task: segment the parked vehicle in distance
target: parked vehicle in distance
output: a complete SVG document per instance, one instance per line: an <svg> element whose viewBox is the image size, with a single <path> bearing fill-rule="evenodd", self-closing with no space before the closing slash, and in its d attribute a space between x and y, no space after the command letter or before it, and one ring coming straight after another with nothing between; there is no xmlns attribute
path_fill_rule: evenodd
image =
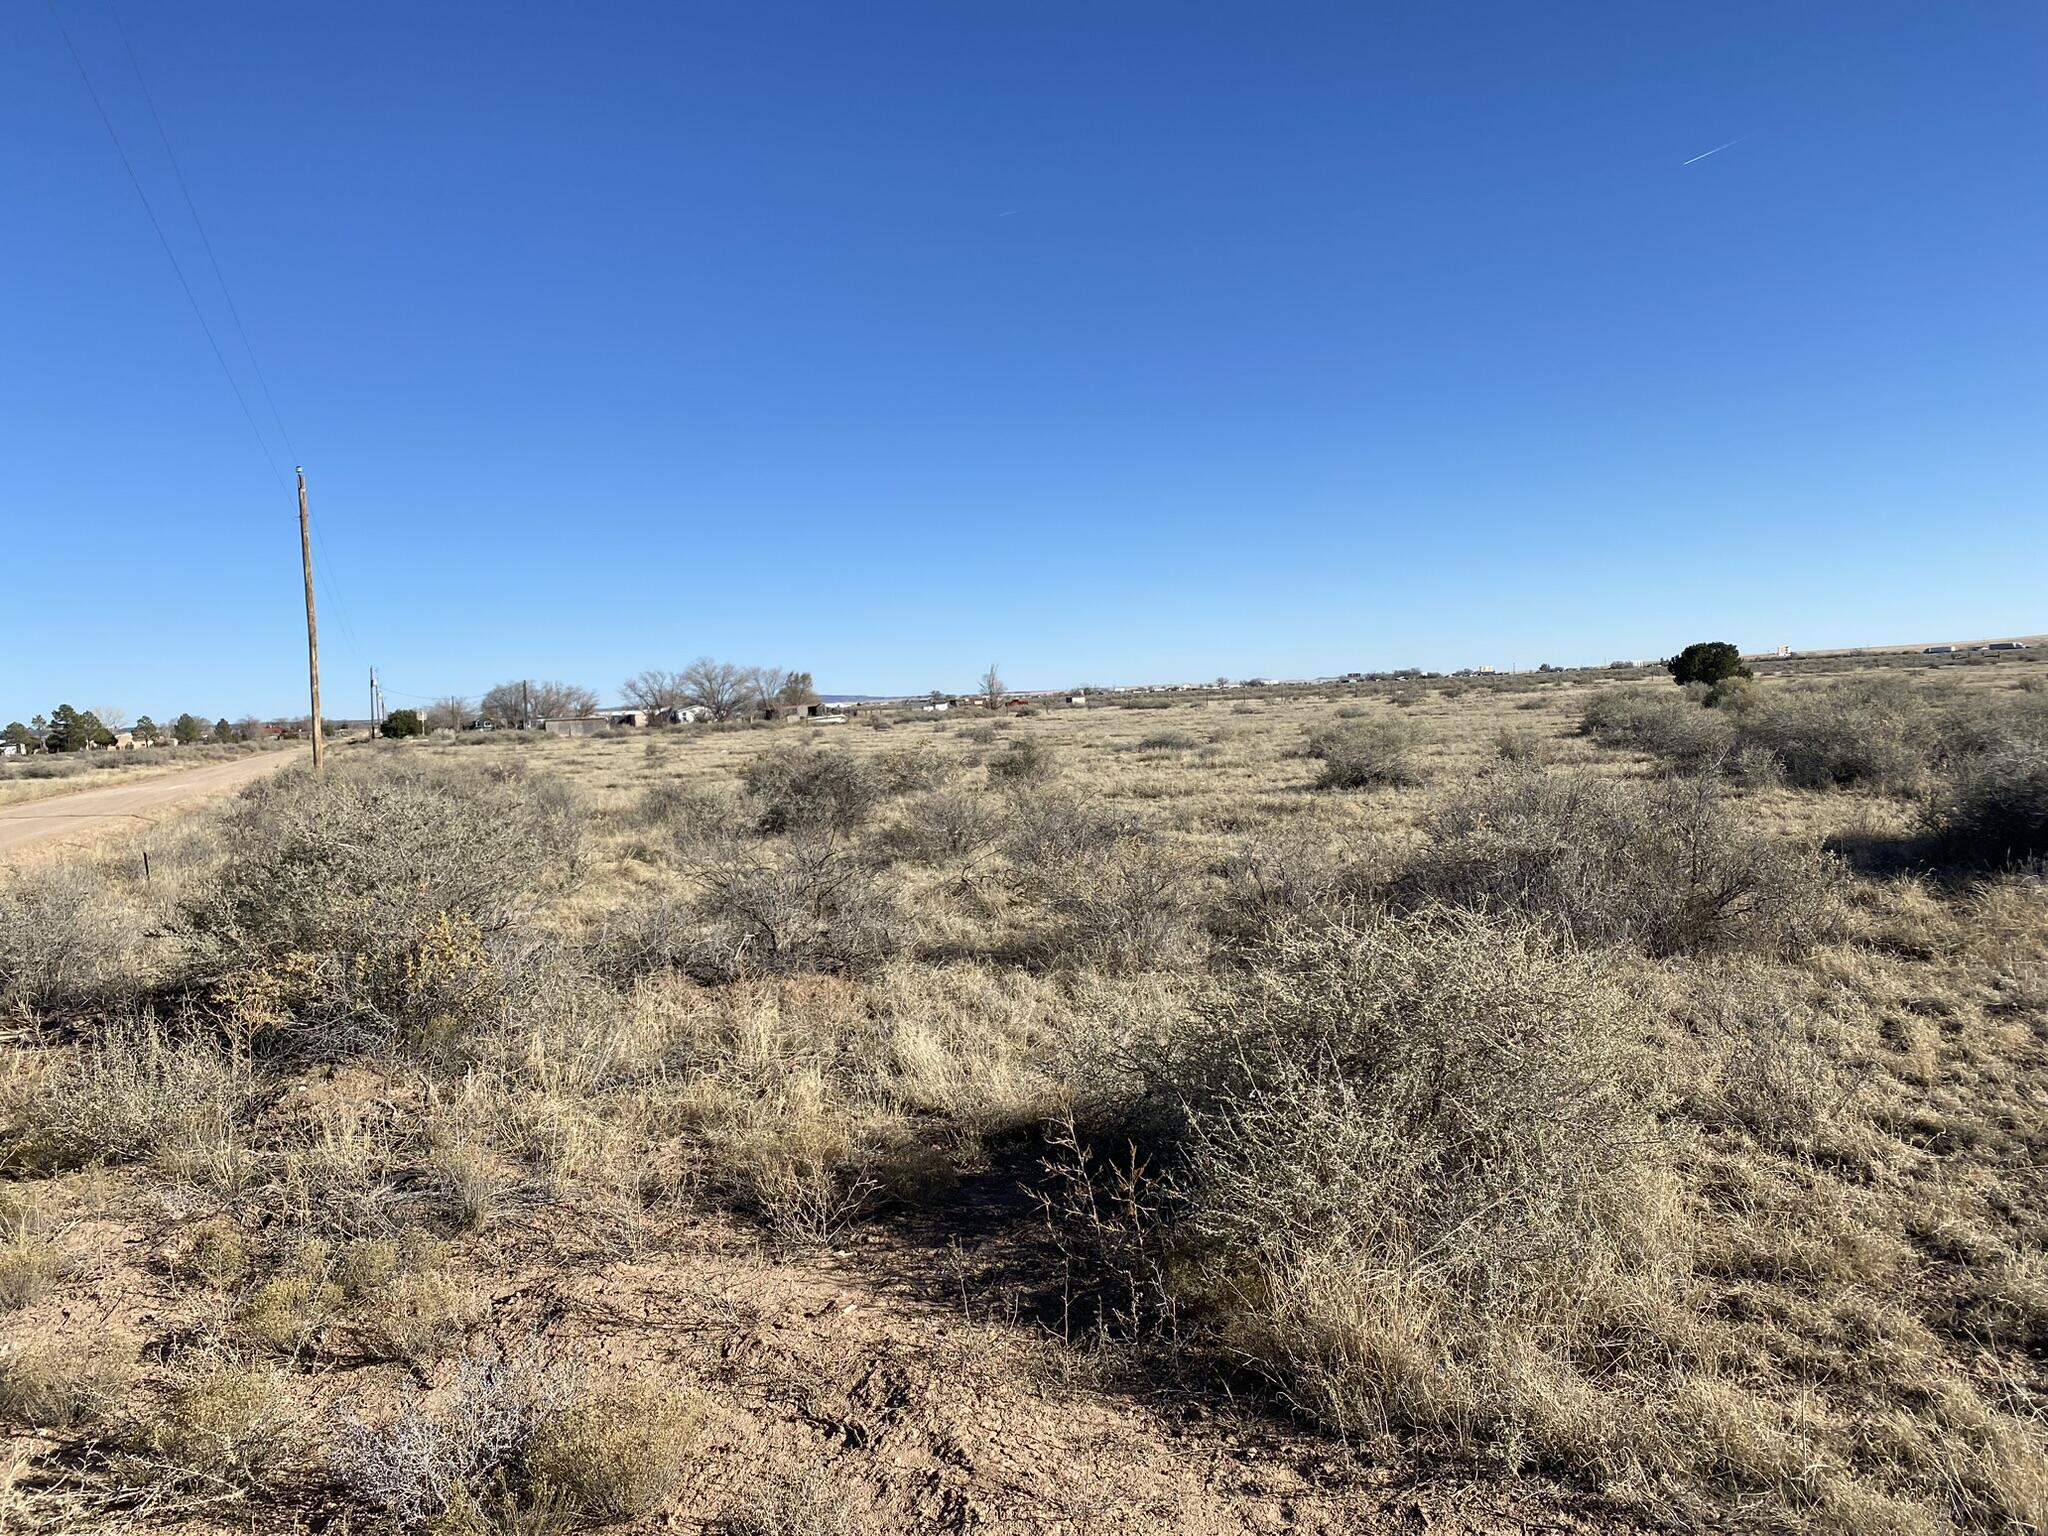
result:
<svg viewBox="0 0 2048 1536"><path fill-rule="evenodd" d="M2019 641L1995 642L1985 648L1993 652L2015 651L2028 649L2026 642Z"/></svg>
<svg viewBox="0 0 2048 1536"><path fill-rule="evenodd" d="M1957 648L1951 644L1933 645L1924 647L1922 654L1932 655L1943 654L1954 654Z"/></svg>

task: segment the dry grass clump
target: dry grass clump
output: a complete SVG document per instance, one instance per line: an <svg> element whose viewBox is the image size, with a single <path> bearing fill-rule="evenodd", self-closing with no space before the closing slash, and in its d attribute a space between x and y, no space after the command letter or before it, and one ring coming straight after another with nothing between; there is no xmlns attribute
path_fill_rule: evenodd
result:
<svg viewBox="0 0 2048 1536"><path fill-rule="evenodd" d="M584 1397L563 1409L538 1433L525 1455L523 1472L536 1486L559 1490L576 1513L596 1522L627 1520L653 1511L669 1497L697 1453L704 1411L697 1401L652 1384L639 1384L608 1394Z"/></svg>
<svg viewBox="0 0 2048 1536"><path fill-rule="evenodd" d="M241 1124L256 1091L256 1079L247 1058L201 1028L173 1030L151 1016L114 1023L53 1057L29 1084L15 1086L4 1143L7 1160L16 1167L47 1172L101 1163L148 1161L177 1175L211 1182L232 1181L241 1156Z"/></svg>
<svg viewBox="0 0 2048 1536"><path fill-rule="evenodd" d="M1727 802L1713 774L1628 785L1583 772L1521 771L1490 776L1440 813L1397 886L1407 897L1519 912L1556 922L1583 944L1633 944L1659 956L1733 948L1796 953L1827 931L1838 870L1818 848L1767 836L1744 826L1740 806Z"/></svg>
<svg viewBox="0 0 2048 1536"><path fill-rule="evenodd" d="M1608 1339L1649 1308L1674 1250L1667 1157L1638 1009L1596 966L1529 924L1440 909L1364 925L1328 923L1284 928L1259 949L1231 986L1206 1004L1151 1074L1151 1116L1173 1126L1174 1289L1231 1352L1264 1368L1298 1410L1345 1433L1427 1430L1462 1444L1524 1442L1570 1458L1573 1415L1592 1411L1619 1375Z"/></svg>
<svg viewBox="0 0 2048 1536"><path fill-rule="evenodd" d="M1382 787L1410 787L1423 782L1424 774L1415 754L1421 735L1409 722L1396 718L1377 718L1319 729L1311 734L1306 751L1324 764L1315 786L1329 791Z"/></svg>
<svg viewBox="0 0 2048 1536"><path fill-rule="evenodd" d="M68 1260L56 1244L49 1220L37 1205L10 1203L11 1208L0 1212L0 1313L19 1311L39 1300L51 1290L70 1267Z"/></svg>
<svg viewBox="0 0 2048 1536"><path fill-rule="evenodd" d="M580 826L568 794L508 764L466 765L467 771L376 761L338 763L323 777L291 772L254 786L232 804L222 833L227 860L187 910L221 1004L261 1042L289 1050L332 1056L397 1038L447 1037L490 1015L526 969L536 896L574 868Z"/></svg>
<svg viewBox="0 0 2048 1536"><path fill-rule="evenodd" d="M33 1429L59 1431L106 1424L138 1375L132 1354L104 1338L89 1339L38 1340L13 1349L0 1358L0 1419Z"/></svg>
<svg viewBox="0 0 2048 1536"><path fill-rule="evenodd" d="M0 1015L52 1018L68 1016L131 998L140 984L140 949L134 915L90 865L72 865L39 872L35 879L10 880L0 892Z"/></svg>

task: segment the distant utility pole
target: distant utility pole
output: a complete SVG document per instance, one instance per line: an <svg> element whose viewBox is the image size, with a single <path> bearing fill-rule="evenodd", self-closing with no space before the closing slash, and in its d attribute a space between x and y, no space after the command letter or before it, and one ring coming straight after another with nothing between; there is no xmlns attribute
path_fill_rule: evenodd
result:
<svg viewBox="0 0 2048 1536"><path fill-rule="evenodd" d="M324 742L321 715L320 686L313 570L311 554L309 517L306 484L302 468L296 468L308 641L313 762L316 773L324 773Z"/></svg>
<svg viewBox="0 0 2048 1536"><path fill-rule="evenodd" d="M381 696L375 666L369 669L370 702L369 709L369 735L374 738L380 721Z"/></svg>

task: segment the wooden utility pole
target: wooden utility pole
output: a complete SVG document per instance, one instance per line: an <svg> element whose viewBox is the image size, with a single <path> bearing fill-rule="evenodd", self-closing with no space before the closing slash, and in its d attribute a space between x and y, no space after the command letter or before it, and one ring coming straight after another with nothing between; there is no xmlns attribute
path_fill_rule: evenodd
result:
<svg viewBox="0 0 2048 1536"><path fill-rule="evenodd" d="M307 494L304 474L302 468L296 470L308 641L313 762L316 773L324 772L324 740L321 716L317 630Z"/></svg>

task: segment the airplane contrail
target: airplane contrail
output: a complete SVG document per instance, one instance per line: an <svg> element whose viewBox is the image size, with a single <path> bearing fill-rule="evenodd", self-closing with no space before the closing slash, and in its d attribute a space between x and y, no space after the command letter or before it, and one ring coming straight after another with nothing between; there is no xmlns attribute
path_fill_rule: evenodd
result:
<svg viewBox="0 0 2048 1536"><path fill-rule="evenodd" d="M1738 144L1745 141L1750 136L1746 135L1737 139L1716 147L1682 162L1682 166L1688 166Z"/></svg>

